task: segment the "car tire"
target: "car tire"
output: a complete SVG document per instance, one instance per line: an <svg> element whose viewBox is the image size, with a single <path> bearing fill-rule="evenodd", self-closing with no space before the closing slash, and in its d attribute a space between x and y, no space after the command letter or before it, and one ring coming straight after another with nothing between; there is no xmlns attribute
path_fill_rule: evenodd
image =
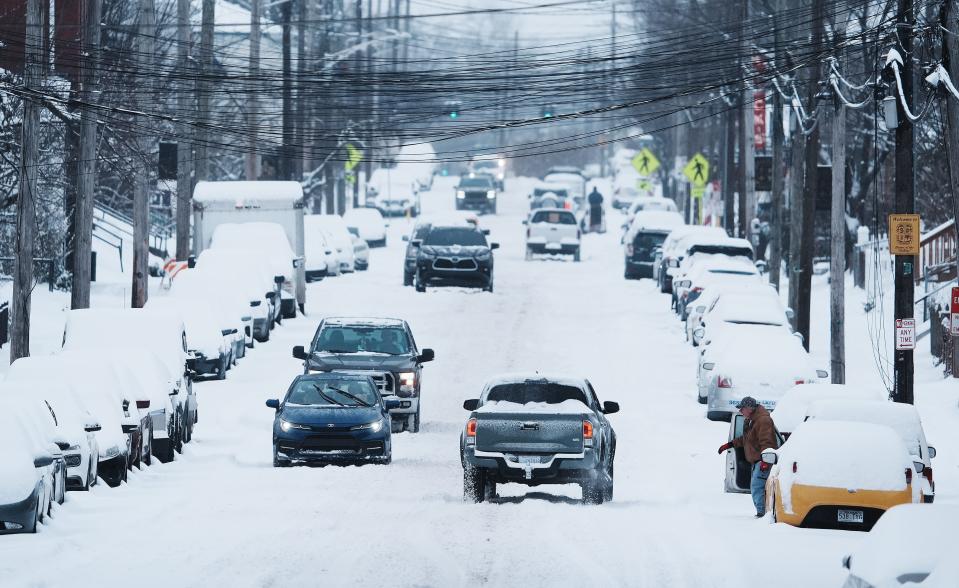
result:
<svg viewBox="0 0 959 588"><path fill-rule="evenodd" d="M697 392L697 402L700 404L705 405L708 401L707 397L703 396L700 395L698 389Z"/></svg>
<svg viewBox="0 0 959 588"><path fill-rule="evenodd" d="M533 254L531 248L527 246L525 256L525 261L529 261L533 259Z"/></svg>
<svg viewBox="0 0 959 588"><path fill-rule="evenodd" d="M419 274L417 273L414 279L414 287L417 292L426 292L426 285L422 280Z"/></svg>
<svg viewBox="0 0 959 588"><path fill-rule="evenodd" d="M611 462L607 470L608 482L604 485L603 492L603 502L609 502L613 501L614 493L614 466L612 462Z"/></svg>
<svg viewBox="0 0 959 588"><path fill-rule="evenodd" d="M628 267L624 269L624 278L628 280L635 279L635 275Z"/></svg>
<svg viewBox="0 0 959 588"><path fill-rule="evenodd" d="M483 289L486 291L492 293L494 292L494 282L492 277L491 275L488 285Z"/></svg>
<svg viewBox="0 0 959 588"><path fill-rule="evenodd" d="M574 253L573 258L573 262L577 262L581 261L581 255L580 250L578 247Z"/></svg>
<svg viewBox="0 0 959 588"><path fill-rule="evenodd" d="M464 500L467 502L480 503L486 500L486 473L481 469L468 466L464 468Z"/></svg>
<svg viewBox="0 0 959 588"><path fill-rule="evenodd" d="M182 454L184 443L185 428L183 424L184 420L184 416L182 412L178 410L177 417L178 426L177 428L175 438L173 442L176 452Z"/></svg>
<svg viewBox="0 0 959 588"><path fill-rule="evenodd" d="M421 406L417 405L417 409L410 420L411 424L408 430L412 433L418 433L420 429L420 424L421 420L420 413L420 407Z"/></svg>
<svg viewBox="0 0 959 588"><path fill-rule="evenodd" d="M225 360L220 362L220 365L216 373L216 380L226 380L226 372L228 368L229 360L227 357Z"/></svg>
<svg viewBox="0 0 959 588"><path fill-rule="evenodd" d="M605 491L603 480L604 472L599 472L596 480L592 480L582 483L583 504L598 505L603 503Z"/></svg>
<svg viewBox="0 0 959 588"><path fill-rule="evenodd" d="M413 274L410 272L404 271L403 282L403 286L412 286L414 282L413 278Z"/></svg>

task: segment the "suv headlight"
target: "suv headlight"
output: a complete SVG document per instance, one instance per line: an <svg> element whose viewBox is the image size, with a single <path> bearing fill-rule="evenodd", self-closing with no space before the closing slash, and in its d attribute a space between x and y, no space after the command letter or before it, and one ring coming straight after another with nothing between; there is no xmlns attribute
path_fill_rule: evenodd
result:
<svg viewBox="0 0 959 588"><path fill-rule="evenodd" d="M487 198L490 199L495 199L496 195L496 191L494 190L491 190L487 191Z"/></svg>
<svg viewBox="0 0 959 588"><path fill-rule="evenodd" d="M456 198L460 199L464 199L466 194L465 195L465 191L459 190L456 193Z"/></svg>
<svg viewBox="0 0 959 588"><path fill-rule="evenodd" d="M375 433L380 431L383 427L383 419L369 423L355 426L349 430L354 431L368 430Z"/></svg>
<svg viewBox="0 0 959 588"><path fill-rule="evenodd" d="M294 429L303 430L310 430L310 427L307 425L303 425L294 423L281 419L280 420L280 427L283 432L288 432Z"/></svg>
<svg viewBox="0 0 959 588"><path fill-rule="evenodd" d="M407 391L412 392L415 388L416 372L404 372L398 374L398 378L400 385L400 389L403 391Z"/></svg>

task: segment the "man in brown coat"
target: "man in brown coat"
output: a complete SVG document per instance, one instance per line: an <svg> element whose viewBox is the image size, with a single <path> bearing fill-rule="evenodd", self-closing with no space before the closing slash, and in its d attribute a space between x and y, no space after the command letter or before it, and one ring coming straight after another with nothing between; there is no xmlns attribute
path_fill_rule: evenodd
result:
<svg viewBox="0 0 959 588"><path fill-rule="evenodd" d="M776 449L778 445L775 427L769 412L752 397L747 396L741 400L737 407L745 419L743 435L723 445L719 449L720 454L730 449L737 448L743 448L746 459L752 466L750 490L756 510L756 517L762 517L765 513L765 484L768 477L770 465L765 463L761 459L762 452L768 449Z"/></svg>

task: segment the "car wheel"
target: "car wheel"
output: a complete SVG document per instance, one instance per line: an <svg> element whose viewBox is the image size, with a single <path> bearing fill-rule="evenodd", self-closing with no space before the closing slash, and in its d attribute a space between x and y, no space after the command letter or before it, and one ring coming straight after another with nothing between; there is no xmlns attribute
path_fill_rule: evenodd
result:
<svg viewBox="0 0 959 588"><path fill-rule="evenodd" d="M412 433L418 433L420 429L420 408L417 404L417 410L412 416L410 420L411 423L408 430Z"/></svg>
<svg viewBox="0 0 959 588"><path fill-rule="evenodd" d="M526 247L525 260L529 261L533 259L533 255L532 251L530 247Z"/></svg>
<svg viewBox="0 0 959 588"><path fill-rule="evenodd" d="M493 278L491 277L488 284L484 289L486 291L491 293L494 292L494 285Z"/></svg>
<svg viewBox="0 0 959 588"><path fill-rule="evenodd" d="M228 358L224 358L224 361L221 361L221 363L216 374L216 380L226 380L226 372L228 368L229 360Z"/></svg>
<svg viewBox="0 0 959 588"><path fill-rule="evenodd" d="M607 469L608 483L604 486L603 497L603 502L610 502L613 500L614 492L614 467L612 462Z"/></svg>
<svg viewBox="0 0 959 588"><path fill-rule="evenodd" d="M175 461L175 444L172 438L165 439L167 440L162 441L158 449L155 454L158 459L161 463L169 463Z"/></svg>
<svg viewBox="0 0 959 588"><path fill-rule="evenodd" d="M413 284L413 274L404 270L403 281L403 286L412 286Z"/></svg>
<svg viewBox="0 0 959 588"><path fill-rule="evenodd" d="M477 503L483 502L486 498L486 473L481 469L468 466L464 468L464 500L468 502Z"/></svg>
<svg viewBox="0 0 959 588"><path fill-rule="evenodd" d="M697 400L699 404L701 404L705 405L707 402L707 397L705 396L700 395L700 393L697 389Z"/></svg>
<svg viewBox="0 0 959 588"><path fill-rule="evenodd" d="M581 259L581 255L580 250L578 247L574 254L573 258L574 262L579 262Z"/></svg>
<svg viewBox="0 0 959 588"><path fill-rule="evenodd" d="M426 286L420 276L418 272L414 279L414 287L417 292L426 292Z"/></svg>
<svg viewBox="0 0 959 588"><path fill-rule="evenodd" d="M582 484L583 502L584 504L595 505L603 504L604 494L604 490L602 480L598 479L599 480L585 482Z"/></svg>
<svg viewBox="0 0 959 588"><path fill-rule="evenodd" d="M624 278L628 280L634 279L635 277L634 273L627 267L624 270Z"/></svg>
<svg viewBox="0 0 959 588"><path fill-rule="evenodd" d="M178 411L177 415L177 419L178 425L175 437L174 443L175 449L177 453L182 453L184 442L184 431L183 418L184 416L182 412Z"/></svg>

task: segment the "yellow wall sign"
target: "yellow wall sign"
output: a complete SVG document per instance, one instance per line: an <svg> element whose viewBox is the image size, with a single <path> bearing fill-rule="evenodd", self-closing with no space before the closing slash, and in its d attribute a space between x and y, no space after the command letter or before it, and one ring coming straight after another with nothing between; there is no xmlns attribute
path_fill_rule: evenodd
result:
<svg viewBox="0 0 959 588"><path fill-rule="evenodd" d="M920 230L920 216L916 214L890 214L888 218L889 238L889 247L891 255L914 256L919 254L921 237Z"/></svg>

